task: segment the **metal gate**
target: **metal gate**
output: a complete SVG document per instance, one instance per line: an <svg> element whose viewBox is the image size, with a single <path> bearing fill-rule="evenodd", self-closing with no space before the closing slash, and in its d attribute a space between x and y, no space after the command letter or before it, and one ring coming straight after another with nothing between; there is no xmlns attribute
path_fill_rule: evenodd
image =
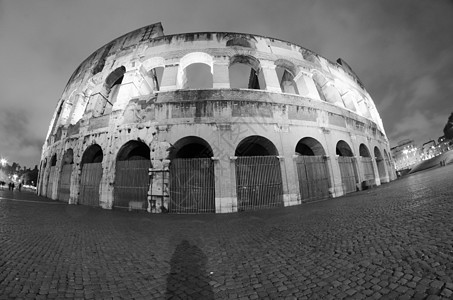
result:
<svg viewBox="0 0 453 300"><path fill-rule="evenodd" d="M139 209L147 209L148 206L147 201L147 196L149 185L149 176L148 174L150 166L150 160L130 160L128 161L117 161L116 166L116 172L114 190L114 199L113 206L116 207Z"/></svg>
<svg viewBox="0 0 453 300"><path fill-rule="evenodd" d="M58 199L65 202L69 202L70 194L70 183L73 165L71 164L67 164L62 166L62 168L60 176L60 180L58 190Z"/></svg>
<svg viewBox="0 0 453 300"><path fill-rule="evenodd" d="M348 193L355 192L357 188L356 186L357 184L357 180L356 171L354 163L354 158L352 157L339 156L338 161L340 169L342 184L343 189L343 193Z"/></svg>
<svg viewBox="0 0 453 300"><path fill-rule="evenodd" d="M193 158L191 159L175 159L171 161L170 168L170 199L168 207L170 213L215 213L215 187L214 166L213 161L209 158Z"/></svg>
<svg viewBox="0 0 453 300"><path fill-rule="evenodd" d="M296 163L299 182L300 194L302 200L311 201L329 198L329 186L330 188L328 171L326 159L321 156L298 156L296 159Z"/></svg>
<svg viewBox="0 0 453 300"><path fill-rule="evenodd" d="M84 205L99 206L99 189L100 183L102 176L102 163L85 163L82 168L81 179L79 200L78 203Z"/></svg>
<svg viewBox="0 0 453 300"><path fill-rule="evenodd" d="M236 179L237 191L238 211L250 210L263 208L283 206L283 194L280 161L276 156L244 156L236 158Z"/></svg>
<svg viewBox="0 0 453 300"><path fill-rule="evenodd" d="M364 179L366 180L370 180L375 178L373 166L372 159L371 157L360 157L361 159L363 169Z"/></svg>
<svg viewBox="0 0 453 300"><path fill-rule="evenodd" d="M47 185L46 196L47 198L51 198L52 195L53 183L55 179L55 172L56 168L57 167L54 166L50 167L50 171L48 175Z"/></svg>

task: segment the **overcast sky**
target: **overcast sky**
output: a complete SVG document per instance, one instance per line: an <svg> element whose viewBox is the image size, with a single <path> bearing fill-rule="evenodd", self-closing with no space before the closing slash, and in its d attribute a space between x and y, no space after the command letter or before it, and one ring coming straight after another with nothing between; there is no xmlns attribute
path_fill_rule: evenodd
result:
<svg viewBox="0 0 453 300"><path fill-rule="evenodd" d="M0 156L29 167L39 163L41 149L54 110L67 81L79 64L93 52L110 41L137 28L162 21L165 34L204 31L226 31L252 33L282 39L301 45L333 61L341 57L351 66L364 84L376 104L392 147L401 139L412 138L419 144L442 135L442 129L453 107L453 0L330 0L291 1L279 0L167 0L163 1L141 0L0 0L0 132Z"/></svg>

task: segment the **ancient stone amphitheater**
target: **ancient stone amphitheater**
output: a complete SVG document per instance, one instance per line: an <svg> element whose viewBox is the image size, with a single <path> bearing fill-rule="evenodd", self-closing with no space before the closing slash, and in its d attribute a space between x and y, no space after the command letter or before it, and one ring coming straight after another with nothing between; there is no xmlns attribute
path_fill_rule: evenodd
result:
<svg viewBox="0 0 453 300"><path fill-rule="evenodd" d="M370 96L357 76L342 59L332 62L305 48L282 40L250 34L222 32L207 32L164 35L162 25L157 23L139 29L117 38L96 51L81 63L70 78L56 107L42 151L38 194L70 203L107 208L140 209L155 213L224 213L291 205L338 196L394 180L395 174L389 154L389 145L380 116Z"/></svg>

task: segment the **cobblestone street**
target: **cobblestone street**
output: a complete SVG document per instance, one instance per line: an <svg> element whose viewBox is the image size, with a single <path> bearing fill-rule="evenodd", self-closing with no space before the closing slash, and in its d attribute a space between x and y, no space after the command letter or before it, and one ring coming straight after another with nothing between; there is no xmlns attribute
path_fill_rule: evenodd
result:
<svg viewBox="0 0 453 300"><path fill-rule="evenodd" d="M325 201L284 208L253 212L219 215L156 215L69 205L24 192L0 190L0 299L28 298L33 299L61 298L100 299L301 299L453 299L453 164L441 168L420 172L376 188Z"/></svg>

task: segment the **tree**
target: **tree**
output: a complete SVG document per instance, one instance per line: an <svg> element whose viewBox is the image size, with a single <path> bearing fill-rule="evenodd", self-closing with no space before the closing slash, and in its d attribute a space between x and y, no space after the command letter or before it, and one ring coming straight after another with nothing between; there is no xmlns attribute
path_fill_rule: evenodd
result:
<svg viewBox="0 0 453 300"><path fill-rule="evenodd" d="M452 139L453 137L453 113L451 113L450 117L448 119L447 123L444 128L443 130L444 134L447 139Z"/></svg>

